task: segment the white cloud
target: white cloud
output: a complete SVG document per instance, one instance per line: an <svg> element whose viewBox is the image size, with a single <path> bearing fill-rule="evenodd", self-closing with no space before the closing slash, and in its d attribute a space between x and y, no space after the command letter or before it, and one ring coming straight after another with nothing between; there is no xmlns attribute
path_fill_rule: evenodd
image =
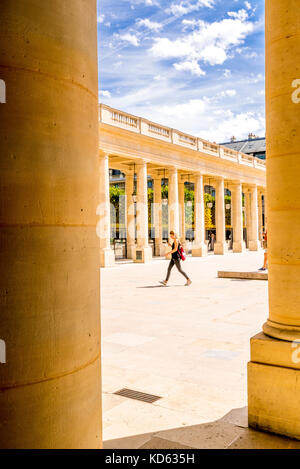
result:
<svg viewBox="0 0 300 469"><path fill-rule="evenodd" d="M153 22L147 18L145 19L140 19L136 20L136 23L138 27L144 27L154 31L157 32L163 28L163 24L157 22Z"/></svg>
<svg viewBox="0 0 300 469"><path fill-rule="evenodd" d="M166 13L171 14L175 16L182 16L198 10L203 7L207 7L212 8L215 0L195 0L197 1L193 2L190 0L183 0L178 3L172 3L169 8L166 9Z"/></svg>
<svg viewBox="0 0 300 469"><path fill-rule="evenodd" d="M97 21L99 23L103 23L105 19L105 15L103 14L99 15L98 14Z"/></svg>
<svg viewBox="0 0 300 469"><path fill-rule="evenodd" d="M226 96L231 97L235 96L237 93L235 89L229 89L227 90L226 90L222 92L221 91L221 96L224 97Z"/></svg>
<svg viewBox="0 0 300 469"><path fill-rule="evenodd" d="M197 22L197 29L174 40L163 37L155 39L151 51L154 57L170 59L171 58L178 58L182 60L174 65L179 71L184 66L187 71L188 67L192 73L195 72L195 64L202 62L207 63L211 65L222 64L229 58L231 52L234 47L243 44L245 39L254 29L254 24L248 20L248 16L246 10L240 10L237 12L229 12L230 17L217 22L209 23L201 20Z"/></svg>
<svg viewBox="0 0 300 469"><path fill-rule="evenodd" d="M226 78L230 78L232 75L232 73L230 69L225 69L223 73L223 76Z"/></svg>
<svg viewBox="0 0 300 469"><path fill-rule="evenodd" d="M144 4L146 6L159 6L159 4L158 0L130 0L131 6L133 8L135 7L133 6L140 4Z"/></svg>
<svg viewBox="0 0 300 469"><path fill-rule="evenodd" d="M115 34L115 37L117 37L121 40L125 42L127 42L136 47L139 46L139 39L136 35L129 33L126 33L122 34Z"/></svg>
<svg viewBox="0 0 300 469"><path fill-rule="evenodd" d="M107 98L111 98L111 93L107 90L100 90L99 94L101 94L99 95Z"/></svg>
<svg viewBox="0 0 300 469"><path fill-rule="evenodd" d="M197 61L195 60L191 61L188 61L177 63L174 64L175 69L179 71L188 71L192 73L192 75L199 76L205 75L205 73L200 67Z"/></svg>
<svg viewBox="0 0 300 469"><path fill-rule="evenodd" d="M246 1L245 0L245 5L248 10L251 10L252 8L252 6L250 2Z"/></svg>
<svg viewBox="0 0 300 469"><path fill-rule="evenodd" d="M246 21L248 17L248 14L246 10L242 9L241 10L234 12L229 12L227 13L228 15L229 16L239 20L242 22Z"/></svg>

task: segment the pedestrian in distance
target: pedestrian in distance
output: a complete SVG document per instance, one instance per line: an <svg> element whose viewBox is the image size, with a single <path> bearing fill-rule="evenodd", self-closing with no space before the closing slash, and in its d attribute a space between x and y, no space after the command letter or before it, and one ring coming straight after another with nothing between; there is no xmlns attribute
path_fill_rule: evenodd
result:
<svg viewBox="0 0 300 469"><path fill-rule="evenodd" d="M181 247L180 243L174 231L170 231L170 237L173 242L171 243L173 244L167 243L171 247L171 251L167 252L165 256L167 257L171 254L171 260L168 268L166 280L159 282L166 287L170 278L171 272L174 266L176 266L176 267L181 274L186 278L187 282L184 286L190 286L192 282L186 273L182 270L181 263L182 258L181 255L182 250Z"/></svg>
<svg viewBox="0 0 300 469"><path fill-rule="evenodd" d="M264 257L264 262L263 267L258 270L262 271L266 271L268 268L268 258L267 241L267 230L264 234L263 232L263 239Z"/></svg>

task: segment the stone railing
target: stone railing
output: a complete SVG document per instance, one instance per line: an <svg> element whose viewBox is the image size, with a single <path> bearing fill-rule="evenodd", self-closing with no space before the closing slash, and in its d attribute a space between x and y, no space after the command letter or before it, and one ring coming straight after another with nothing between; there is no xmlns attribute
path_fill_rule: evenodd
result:
<svg viewBox="0 0 300 469"><path fill-rule="evenodd" d="M237 151L230 149L226 147L221 147L222 151L223 149L223 154L224 158L230 160L234 161L238 161L239 157L239 153Z"/></svg>
<svg viewBox="0 0 300 469"><path fill-rule="evenodd" d="M251 155L247 155L228 148L176 130L150 121L112 108L104 104L100 104L100 108L99 119L101 123L119 127L120 128L177 145L183 146L192 150L216 157L228 160L240 164L256 168L265 171L266 167L266 162Z"/></svg>

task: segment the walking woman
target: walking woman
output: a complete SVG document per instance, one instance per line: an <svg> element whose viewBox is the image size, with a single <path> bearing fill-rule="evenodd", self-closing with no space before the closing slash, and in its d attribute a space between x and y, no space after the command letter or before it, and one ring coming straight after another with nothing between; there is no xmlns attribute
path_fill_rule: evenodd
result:
<svg viewBox="0 0 300 469"><path fill-rule="evenodd" d="M181 265L181 258L179 252L180 243L179 242L173 230L170 233L170 237L173 241L173 242L172 246L169 242L169 246L173 249L170 252L166 253L166 257L167 257L172 254L172 258L169 265L166 280L161 282L160 283L165 286L167 286L170 276L172 270L174 266L175 265L180 273L186 278L187 282L185 286L190 286L192 282L189 278L187 274L182 270Z"/></svg>

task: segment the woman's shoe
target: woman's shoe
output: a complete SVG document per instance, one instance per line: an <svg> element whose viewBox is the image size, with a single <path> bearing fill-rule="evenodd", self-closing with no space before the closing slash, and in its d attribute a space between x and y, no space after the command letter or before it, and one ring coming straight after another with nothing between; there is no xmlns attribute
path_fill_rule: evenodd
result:
<svg viewBox="0 0 300 469"><path fill-rule="evenodd" d="M186 286L190 286L192 283L191 279L190 281L189 279L185 285Z"/></svg>
<svg viewBox="0 0 300 469"><path fill-rule="evenodd" d="M160 281L159 283L163 285L163 286L167 286L167 282L165 281Z"/></svg>

